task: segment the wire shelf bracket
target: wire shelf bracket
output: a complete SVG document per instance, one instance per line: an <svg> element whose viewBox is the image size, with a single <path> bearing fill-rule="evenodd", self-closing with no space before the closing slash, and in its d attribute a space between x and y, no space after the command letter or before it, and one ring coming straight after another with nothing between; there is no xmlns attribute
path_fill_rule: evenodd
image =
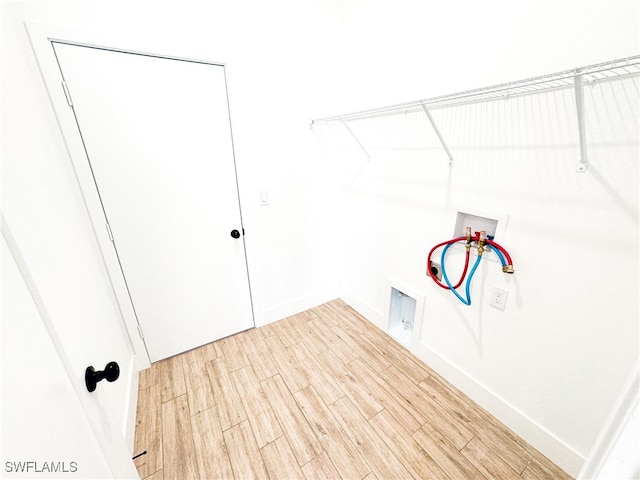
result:
<svg viewBox="0 0 640 480"><path fill-rule="evenodd" d="M453 165L453 157L447 145L430 112L426 105L422 104L422 109L423 109L437 136L449 159L449 166L452 167Z"/></svg>
<svg viewBox="0 0 640 480"><path fill-rule="evenodd" d="M363 151L367 158L367 161L370 161L371 157L368 152L353 132L344 119L341 119L341 122L355 141L362 151Z"/></svg>
<svg viewBox="0 0 640 480"><path fill-rule="evenodd" d="M578 127L580 151L580 161L576 169L577 173L586 173L588 166L587 148L585 122L584 101L584 87L583 76L580 69L577 69L574 78L574 88L575 96Z"/></svg>

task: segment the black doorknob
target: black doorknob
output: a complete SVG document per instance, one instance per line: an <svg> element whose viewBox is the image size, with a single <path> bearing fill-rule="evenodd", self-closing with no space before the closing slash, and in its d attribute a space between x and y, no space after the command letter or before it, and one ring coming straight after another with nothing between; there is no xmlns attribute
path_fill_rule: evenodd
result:
<svg viewBox="0 0 640 480"><path fill-rule="evenodd" d="M85 383L88 391L93 392L96 388L97 383L105 378L109 382L113 382L119 378L120 371L119 366L116 362L109 362L103 371L97 371L90 365L85 371Z"/></svg>
<svg viewBox="0 0 640 480"><path fill-rule="evenodd" d="M232 238L236 239L240 238L240 232L236 229L235 229L230 232Z"/></svg>

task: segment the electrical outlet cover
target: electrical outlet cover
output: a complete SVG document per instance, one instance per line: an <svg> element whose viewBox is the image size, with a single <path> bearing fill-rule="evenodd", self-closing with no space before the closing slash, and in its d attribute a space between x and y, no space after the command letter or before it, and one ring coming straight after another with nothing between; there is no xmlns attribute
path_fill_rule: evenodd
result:
<svg viewBox="0 0 640 480"><path fill-rule="evenodd" d="M507 300L508 296L508 291L498 286L494 286L491 293L490 301L490 305L500 310L505 310Z"/></svg>

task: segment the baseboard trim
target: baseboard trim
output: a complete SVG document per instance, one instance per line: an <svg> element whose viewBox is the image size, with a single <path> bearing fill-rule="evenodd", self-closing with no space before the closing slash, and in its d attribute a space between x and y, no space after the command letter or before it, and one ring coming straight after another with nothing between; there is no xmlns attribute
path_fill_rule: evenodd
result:
<svg viewBox="0 0 640 480"><path fill-rule="evenodd" d="M262 310L260 317L256 319L256 327L260 327L307 310L337 298L338 296L335 290L320 291L293 299L287 302Z"/></svg>
<svg viewBox="0 0 640 480"><path fill-rule="evenodd" d="M348 290L343 287L340 290L340 298L352 308L379 328L386 332L387 330L385 323L385 314L369 304L352 291Z"/></svg>
<svg viewBox="0 0 640 480"><path fill-rule="evenodd" d="M520 411L498 395L471 377L440 354L420 341L415 354L422 361L483 408L561 468L575 478L585 462L585 458L550 432Z"/></svg>

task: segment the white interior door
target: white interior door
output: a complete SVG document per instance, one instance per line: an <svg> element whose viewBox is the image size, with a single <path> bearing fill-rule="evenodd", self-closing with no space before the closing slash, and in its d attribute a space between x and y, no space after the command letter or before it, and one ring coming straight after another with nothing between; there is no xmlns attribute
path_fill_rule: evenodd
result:
<svg viewBox="0 0 640 480"><path fill-rule="evenodd" d="M252 312L228 106L224 66L64 43L52 42L115 246L121 267L151 361L156 361L254 326ZM231 234L234 230L241 234L237 239Z"/></svg>
<svg viewBox="0 0 640 480"><path fill-rule="evenodd" d="M7 225L3 217L2 222L1 256L2 278L1 287L2 309L0 317L0 390L1 394L0 437L0 457L2 461L2 478L101 478L134 479L138 476L122 432L122 426L111 410L106 393L127 379L120 379L114 384L100 384L94 393L87 392L83 381L84 368L74 364L74 358L63 346L34 280L27 268ZM85 341L100 350L99 338L86 337ZM68 305L69 313L76 305ZM121 376L126 377L127 372L121 372Z"/></svg>

